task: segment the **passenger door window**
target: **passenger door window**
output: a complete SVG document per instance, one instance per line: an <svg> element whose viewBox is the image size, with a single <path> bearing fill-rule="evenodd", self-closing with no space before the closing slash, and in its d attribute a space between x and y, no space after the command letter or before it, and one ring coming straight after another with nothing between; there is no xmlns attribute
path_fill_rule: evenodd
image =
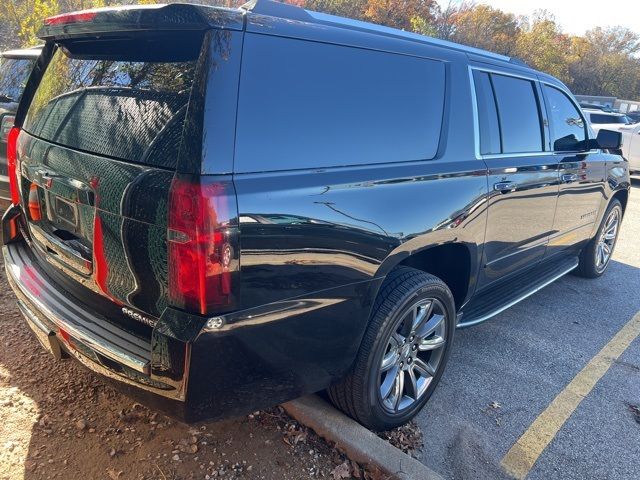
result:
<svg viewBox="0 0 640 480"><path fill-rule="evenodd" d="M504 75L492 74L491 79L495 95L502 139L502 153L526 153L543 151L543 142L542 127L539 106L534 81Z"/></svg>
<svg viewBox="0 0 640 480"><path fill-rule="evenodd" d="M585 149L587 136L586 131L586 125L582 116L571 100L562 91L550 86L544 85L544 90L549 107L549 114L551 122L551 133L553 150L561 152L572 151L580 151Z"/></svg>

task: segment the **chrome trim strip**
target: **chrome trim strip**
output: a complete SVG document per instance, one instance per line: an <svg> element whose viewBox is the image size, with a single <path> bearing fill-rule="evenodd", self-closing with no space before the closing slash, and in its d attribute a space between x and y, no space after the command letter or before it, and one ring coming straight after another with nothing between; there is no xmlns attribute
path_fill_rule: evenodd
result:
<svg viewBox="0 0 640 480"><path fill-rule="evenodd" d="M505 305L486 315L477 319L467 322L458 323L457 327L458 329L465 328L484 322L513 306L523 300L534 294L563 276L575 269L578 265L578 260L576 259L573 265L569 268L564 270L560 273L555 275L548 280Z"/></svg>
<svg viewBox="0 0 640 480"><path fill-rule="evenodd" d="M150 366L149 361L129 354L119 349L114 345L94 336L90 331L67 323L53 312L20 282L19 276L20 272L20 267L14 263L10 263L10 259L8 257L7 248L5 245L4 250L4 260L6 267L7 277L12 287L19 292L39 311L58 328L63 330L89 348L110 359L116 362L126 366L138 372L146 374L150 374Z"/></svg>

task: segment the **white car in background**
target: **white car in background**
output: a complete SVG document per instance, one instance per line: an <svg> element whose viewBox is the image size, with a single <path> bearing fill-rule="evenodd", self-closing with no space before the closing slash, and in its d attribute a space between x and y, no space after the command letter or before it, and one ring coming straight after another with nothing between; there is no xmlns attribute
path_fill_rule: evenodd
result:
<svg viewBox="0 0 640 480"><path fill-rule="evenodd" d="M634 124L632 120L624 114L612 112L606 112L602 110L590 109L582 109L596 134L600 129L604 129L624 132L628 130L632 130L634 128Z"/></svg>
<svg viewBox="0 0 640 480"><path fill-rule="evenodd" d="M605 112L601 110L593 109L582 109L586 117L595 133L597 134L600 129L619 131L622 133L622 146L621 148L623 156L629 163L630 170L635 173L640 173L640 123L635 123L630 118L623 114L612 112Z"/></svg>
<svg viewBox="0 0 640 480"><path fill-rule="evenodd" d="M631 129L626 129L623 132L623 144L621 148L623 156L629 163L629 168L631 172L636 174L640 173L640 124L634 124Z"/></svg>

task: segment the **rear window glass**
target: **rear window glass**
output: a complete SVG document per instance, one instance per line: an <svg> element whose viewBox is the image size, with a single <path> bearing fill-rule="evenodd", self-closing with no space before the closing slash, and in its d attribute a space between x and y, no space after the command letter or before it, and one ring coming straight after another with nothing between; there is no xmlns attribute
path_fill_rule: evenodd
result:
<svg viewBox="0 0 640 480"><path fill-rule="evenodd" d="M163 62L125 61L69 57L60 49L54 55L35 94L23 128L37 137L78 150L131 162L175 169L186 110L195 72L195 61Z"/></svg>
<svg viewBox="0 0 640 480"><path fill-rule="evenodd" d="M440 61L341 46L266 36L247 34L244 44L238 115L235 166L237 172L269 171L432 159L437 153L443 118L445 79L445 67Z"/></svg>
<svg viewBox="0 0 640 480"><path fill-rule="evenodd" d="M17 103L20 99L36 59L26 59L0 58L0 103Z"/></svg>

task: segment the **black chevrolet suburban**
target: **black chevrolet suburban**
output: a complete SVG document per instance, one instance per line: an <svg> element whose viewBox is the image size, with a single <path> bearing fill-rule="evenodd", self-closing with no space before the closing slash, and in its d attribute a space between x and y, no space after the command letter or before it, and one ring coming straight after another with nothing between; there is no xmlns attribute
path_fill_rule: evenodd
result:
<svg viewBox="0 0 640 480"><path fill-rule="evenodd" d="M7 174L7 159L6 154L8 135L14 123L15 115L25 84L40 53L40 48L36 47L28 49L12 50L0 52L0 200L5 201L10 199L9 180Z"/></svg>
<svg viewBox="0 0 640 480"><path fill-rule="evenodd" d="M371 429L388 429L411 419L431 396L445 368L456 328L483 322L569 272L592 278L602 275L610 261L630 191L628 165L619 154L620 133L600 131L596 139L571 93L562 83L511 58L410 33L323 14L280 3L258 0L236 10L180 4L91 10L48 18L39 35L46 43L28 83L8 140L13 203L2 219L3 253L7 275L28 325L56 358L73 357L147 403L186 421L237 415L326 389L335 405Z"/></svg>

